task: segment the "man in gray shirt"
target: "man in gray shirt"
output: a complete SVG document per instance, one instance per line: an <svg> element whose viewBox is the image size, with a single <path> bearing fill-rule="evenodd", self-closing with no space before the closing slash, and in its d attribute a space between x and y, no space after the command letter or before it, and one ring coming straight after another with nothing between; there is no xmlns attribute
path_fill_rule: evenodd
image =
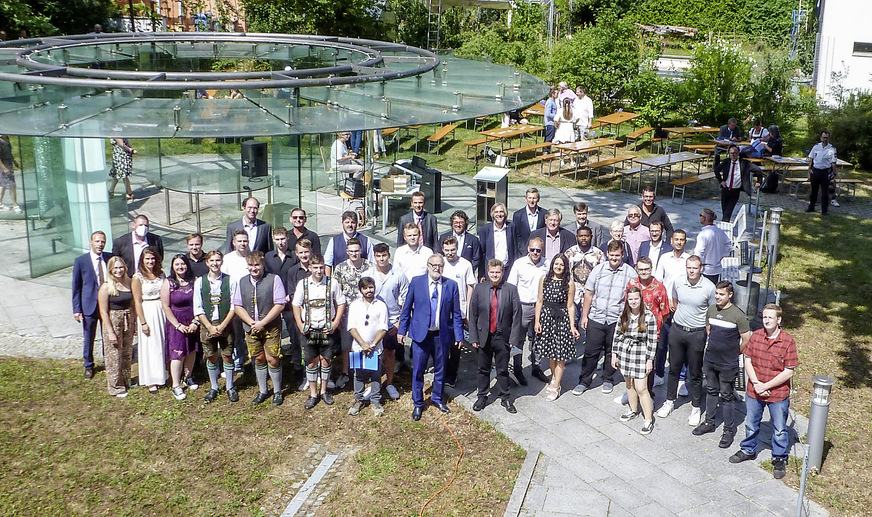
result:
<svg viewBox="0 0 872 517"><path fill-rule="evenodd" d="M591 272L586 281L582 311L581 326L587 333L587 337L578 385L572 391L573 395L581 395L590 387L595 369L602 353L606 359L603 366L603 393L610 393L613 389L613 381L615 370L610 361L616 324L623 309L627 283L638 276L636 271L623 261L623 247L620 241L611 241L607 248L608 261L598 264Z"/></svg>
<svg viewBox="0 0 872 517"><path fill-rule="evenodd" d="M667 388L667 399L657 413L658 417L665 418L672 412L677 395L679 377L683 364L687 364L688 382L692 405L691 415L688 420L688 425L695 427L699 425L701 418L702 384L702 372L703 358L706 342L706 315L709 306L715 303L715 285L701 274L702 268L701 259L696 255L691 255L686 261L687 276L682 279L677 279L673 285L670 301L673 312L673 318L668 340L669 352L669 370Z"/></svg>

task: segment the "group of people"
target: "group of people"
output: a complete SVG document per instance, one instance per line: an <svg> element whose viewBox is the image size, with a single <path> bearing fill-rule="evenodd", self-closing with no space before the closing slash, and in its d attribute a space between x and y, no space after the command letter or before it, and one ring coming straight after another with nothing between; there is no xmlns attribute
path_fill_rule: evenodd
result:
<svg viewBox="0 0 872 517"><path fill-rule="evenodd" d="M557 144L574 142L580 140L586 140L589 136L589 131L594 118L594 108L592 100L586 95L583 86L578 86L574 91L569 88L566 82L561 82L555 87L551 87L545 103L544 113L545 141Z"/></svg>
<svg viewBox="0 0 872 517"><path fill-rule="evenodd" d="M456 384L464 342L475 350L477 395L473 410L482 411L490 401L491 369L496 369L496 397L507 412L515 413L510 380L526 386L522 360L526 345L532 376L547 384L543 396L551 402L562 395L566 363L576 359L581 345L581 373L571 393L579 397L591 389L596 374L604 393L611 393L617 381L625 382L627 410L619 417L623 422L642 416L641 434L652 433L656 418L669 417L683 388L693 405L688 422L698 435L714 432L717 407L722 408L723 432L719 446L731 447L736 430L734 384L742 366L748 379L746 438L731 462L753 458L762 407L768 406L775 427L774 454L777 475L782 475L787 448L786 413L790 378L796 365L795 343L779 326L782 309L770 304L763 311L763 328L751 333L746 315L731 302L732 283L720 280L720 260L731 252L731 239L714 224L714 212L704 208L693 254L685 249L687 233L674 227L650 187L608 231L589 220L589 207L581 201L573 206L574 221L564 228L560 210L539 207L539 192L532 187L525 193L525 206L511 215L501 202L491 207L491 220L471 233L467 214L460 210L451 215L451 228L440 235L434 214L426 213L424 193L413 194L410 212L401 218L398 233L402 240L391 259L391 248L358 232L356 212L342 213L342 232L328 239L321 255L321 238L305 227L306 211L293 209L290 229L274 228L256 217L260 205L254 197L244 201L244 217L228 226L226 250L203 253L201 235L188 235L189 253L172 257L168 278L161 271L163 248L160 239L149 232L147 217L136 217L130 234L115 239L112 256L103 251L106 241L102 231L91 236L91 252L76 260L73 290L74 311L84 327L86 377L93 376L92 344L98 318L102 323L109 394L125 397L130 383L130 352L134 332L139 336L139 382L154 392L170 377L173 395L180 400L197 385L191 376L195 354L202 347L210 382L207 403L218 398L221 366L229 401L239 401L233 375L250 359L259 387L253 403L283 404L283 370L300 378L300 390L308 390L304 408L334 404L332 390L353 383L354 401L348 413L356 416L367 406L382 415L382 385L390 400L400 398L393 377L406 361L406 340L411 342L413 420L420 420L425 409L424 374L432 360L434 377L430 405L449 413L443 387ZM666 399L655 412L653 386L667 382ZM291 339L282 345L282 321ZM131 281L126 264L137 264Z"/></svg>

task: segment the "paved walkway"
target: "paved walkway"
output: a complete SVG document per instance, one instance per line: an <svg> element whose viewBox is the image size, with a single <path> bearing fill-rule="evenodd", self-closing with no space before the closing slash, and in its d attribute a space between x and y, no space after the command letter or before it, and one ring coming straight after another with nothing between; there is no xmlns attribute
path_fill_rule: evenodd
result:
<svg viewBox="0 0 872 517"><path fill-rule="evenodd" d="M593 389L579 398L567 393L553 403L545 402L542 383L532 379L529 387L514 390L518 415L509 415L497 402L478 414L532 453L528 478L520 479L515 514L552 516L589 515L635 515L648 517L660 515L794 515L797 493L756 464L771 456L765 451L756 462L732 466L726 459L738 446L723 451L716 446L720 434L693 437L686 422L689 411L688 399L680 399L678 409L668 419L659 419L651 436L639 435L640 420L623 425L617 418L623 409L612 401L622 388L609 395L601 394L596 380ZM0 355L66 358L81 358L81 331L72 318L70 304L70 269L30 280L14 279L27 276L27 251L24 221L0 220L6 262L0 288ZM590 219L605 225L624 215L628 205L639 202L637 196L617 193L542 187L542 207L559 207L567 223L572 218L571 204L581 199L591 205ZM458 208L474 215L474 188L470 176L443 176L444 212L439 216L440 228L448 228L448 216ZM688 230L691 243L699 228L698 215L702 207L719 205L712 200L672 204L668 199L662 203L676 227ZM318 193L318 229L323 235L338 231L339 199ZM453 393L457 403L470 409L474 398L474 375L469 370ZM154 195L137 208L152 216L153 226L162 219L163 196ZM181 231L174 229L172 238L166 240L169 254L182 250ZM577 362L567 368L564 385L571 390L580 368ZM224 230L207 231L207 249L218 244ZM526 185L510 185L510 200L522 200ZM375 234L374 238L395 244L394 228L385 235ZM794 422L794 434L805 435L803 417ZM463 369L474 368L471 352L466 351ZM813 503L813 515L826 515L825 511ZM658 388L656 408L663 399L662 388ZM512 202L509 210L520 208L520 203ZM740 425L737 443L744 431Z"/></svg>

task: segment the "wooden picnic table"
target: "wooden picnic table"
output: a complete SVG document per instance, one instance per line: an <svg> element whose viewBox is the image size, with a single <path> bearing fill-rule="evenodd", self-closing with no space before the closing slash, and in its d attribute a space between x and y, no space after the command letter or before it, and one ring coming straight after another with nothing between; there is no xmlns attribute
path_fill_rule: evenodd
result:
<svg viewBox="0 0 872 517"><path fill-rule="evenodd" d="M667 146L671 144L668 142L674 138L679 140L679 151L683 151L683 146L690 141L692 141L695 136L702 134L719 133L719 128L708 126L697 126L695 127L684 126L680 127L671 127L663 128L663 130L667 132Z"/></svg>
<svg viewBox="0 0 872 517"><path fill-rule="evenodd" d="M617 145L623 144L624 141L612 139L595 139L591 140L582 140L569 143L557 144L552 147L558 151L560 161L562 162L564 153L571 155L592 154L596 153L597 155L605 148L611 147L613 156L616 156L616 151ZM580 160L577 160L575 169L576 175L580 164Z"/></svg>
<svg viewBox="0 0 872 517"><path fill-rule="evenodd" d="M613 136L618 136L620 132L620 125L625 122L638 118L640 115L635 113L624 111L620 111L598 118L597 122L604 125L613 126L617 126Z"/></svg>
<svg viewBox="0 0 872 517"><path fill-rule="evenodd" d="M634 161L640 165L644 166L655 173L655 178L654 187L656 196L657 185L661 180L664 172L668 173L668 181L671 181L672 165L681 164L679 175L683 177L684 163L696 164L696 172L700 175L700 166L702 161L708 158L706 155L693 152L679 152L642 158L636 158Z"/></svg>
<svg viewBox="0 0 872 517"><path fill-rule="evenodd" d="M539 132L543 130L544 126L528 124L521 124L503 128L498 128L482 131L479 133L486 137L488 141L495 140L500 140L500 153L503 149L503 144L506 140L510 140L516 137L521 138L526 135Z"/></svg>
<svg viewBox="0 0 872 517"><path fill-rule="evenodd" d="M522 111L522 115L527 115L544 116L545 110L544 104L537 103Z"/></svg>

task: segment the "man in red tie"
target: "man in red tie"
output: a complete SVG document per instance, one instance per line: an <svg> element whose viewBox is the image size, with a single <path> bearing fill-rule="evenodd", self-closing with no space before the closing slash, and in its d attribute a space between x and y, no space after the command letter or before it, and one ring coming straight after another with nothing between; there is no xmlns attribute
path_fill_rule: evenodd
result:
<svg viewBox="0 0 872 517"><path fill-rule="evenodd" d="M739 146L732 145L729 149L729 159L720 163L713 169L721 187L722 221L731 221L733 212L738 202L741 192L745 191L749 198L753 195L751 179L751 172L755 178L754 189L758 188L763 178L762 170L756 165L745 159L740 159Z"/></svg>
<svg viewBox="0 0 872 517"><path fill-rule="evenodd" d="M510 413L518 412L510 399L508 365L511 347L523 347L524 334L521 324L522 315L520 302L516 286L503 282L503 263L498 259L491 259L487 265L487 280L480 283L474 288L469 307L469 339L472 345L477 351L478 374L477 379L477 400L473 406L473 411L481 411L487 404L491 365L494 360L496 364L498 395L503 406Z"/></svg>

